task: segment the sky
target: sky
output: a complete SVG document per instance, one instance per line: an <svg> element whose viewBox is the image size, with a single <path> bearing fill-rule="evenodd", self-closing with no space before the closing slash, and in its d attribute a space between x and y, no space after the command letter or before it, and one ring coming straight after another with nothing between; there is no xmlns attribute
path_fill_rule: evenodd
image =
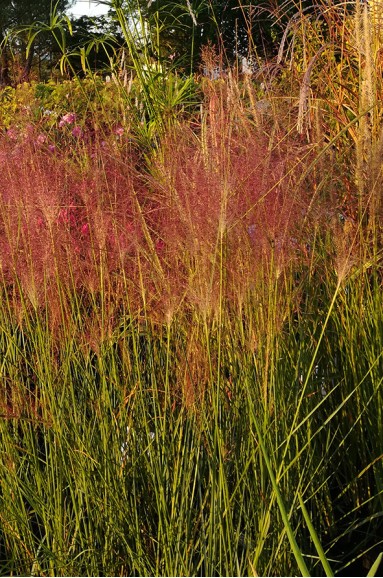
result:
<svg viewBox="0 0 383 578"><path fill-rule="evenodd" d="M94 0L88 1L90 0L77 0L73 6L69 11L73 16L78 17L83 15L92 16L96 16L106 14L108 10L107 6L100 4Z"/></svg>

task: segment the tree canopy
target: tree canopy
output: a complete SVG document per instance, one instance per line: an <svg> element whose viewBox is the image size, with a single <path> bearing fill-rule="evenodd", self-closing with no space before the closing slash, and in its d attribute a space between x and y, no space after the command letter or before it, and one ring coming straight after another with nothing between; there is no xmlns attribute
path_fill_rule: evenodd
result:
<svg viewBox="0 0 383 578"><path fill-rule="evenodd" d="M12 29L26 27L36 23L49 24L52 12L54 11L60 15L70 8L74 0L36 0L1 0L0 9L0 43L1 47L0 60L0 84L10 82L10 49L16 54L18 59L18 69L17 73L13 73L16 77L14 81L28 80L30 75L34 55L37 53L42 57L54 48L50 39L46 34L45 38L41 37L32 44L27 57L26 48L28 40L28 32L19 34L13 43L5 43L8 34Z"/></svg>
<svg viewBox="0 0 383 578"><path fill-rule="evenodd" d="M302 0L299 4L293 0L193 0L104 0L111 7L107 16L96 18L82 17L72 20L71 34L66 33L65 50L72 55L71 60L76 71L81 70L81 47L88 45L86 51L89 67L93 71L104 69L109 63L109 53L97 48L110 46L114 50L119 43L123 44L123 36L117 12L122 11L129 25L136 29L133 41L140 51L140 41L146 43L145 50L157 60L170 62L179 69L188 73L196 71L201 61L202 48L208 44L216 46L218 52L231 62L236 58L252 56L255 51L258 56L270 56L276 49L288 19L298 11L310 14L322 1ZM44 72L49 71L62 55L49 31L40 32L26 50L30 37L27 26L38 27L39 23L47 29L53 12L57 15L67 12L75 0L0 0L0 84L30 79L33 61L37 62L39 77L44 79ZM16 38L6 46L4 41L14 26L20 30ZM18 59L11 76L10 65L12 53Z"/></svg>
<svg viewBox="0 0 383 578"><path fill-rule="evenodd" d="M238 0L181 0L177 3L166 0L120 0L120 5L127 11L132 14L139 11L142 18L144 18L155 37L156 47L162 57L170 56L174 59L179 60L186 66L194 67L199 62L202 46L210 43L216 45L219 50L225 52L226 57L230 60L237 56L247 56L255 46L264 53L269 52L272 43L269 18L259 10L260 2L250 1L245 3Z"/></svg>

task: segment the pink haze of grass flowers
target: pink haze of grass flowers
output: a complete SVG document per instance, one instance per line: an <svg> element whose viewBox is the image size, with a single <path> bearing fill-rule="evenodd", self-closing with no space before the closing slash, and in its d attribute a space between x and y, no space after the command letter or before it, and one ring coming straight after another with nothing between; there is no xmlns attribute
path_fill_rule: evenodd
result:
<svg viewBox="0 0 383 578"><path fill-rule="evenodd" d="M256 282L260 263L269 257L272 238L275 245L273 257L281 268L290 258L288 240L295 231L304 197L291 197L288 187L278 186L289 158L281 151L268 154L268 141L249 127L248 133L229 130L231 119L222 105L222 119L212 108L203 149L186 125L162 140L161 154L152 162L152 178L141 171L135 151L115 148L110 156L108 139L94 142L89 138L83 141L82 151L90 160L79 169L69 159L70 147L58 147L57 154L46 155L45 147L30 146L32 141L24 139L16 146L12 137L19 139L19 132L10 130L1 143L9 169L0 173L0 197L5 208L0 216L0 249L3 271L11 281L16 273L27 285L33 280L37 286L48 280L53 292L54 279L94 292L100 285L99 258L110 273L111 284L129 280L130 299L141 308L141 279L148 282L148 306L158 315L179 299L186 303L197 304L208 311L219 301L219 271L213 266L224 206L225 246L227 273L226 294L244 295ZM74 137L82 137L84 131L76 122L75 112L63 115L59 124ZM53 153L56 148L37 131L33 135L33 145L38 141ZM21 221L24 230L22 251L17 237L9 232L19 228ZM118 137L127 132L117 123L111 132Z"/></svg>
<svg viewBox="0 0 383 578"><path fill-rule="evenodd" d="M57 219L57 223L60 224L64 224L72 226L76 225L75 207L67 207L69 208L64 208L60 210Z"/></svg>

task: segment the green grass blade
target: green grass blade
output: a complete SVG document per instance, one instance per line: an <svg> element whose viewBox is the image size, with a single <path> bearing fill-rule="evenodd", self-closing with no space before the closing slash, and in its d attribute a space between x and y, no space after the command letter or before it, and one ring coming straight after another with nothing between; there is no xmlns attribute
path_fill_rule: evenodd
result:
<svg viewBox="0 0 383 578"><path fill-rule="evenodd" d="M300 494L298 492L298 497L301 509L304 517L312 539L321 562L324 569L327 577L331 577L334 576L334 573L330 566L325 554L318 536L313 525L303 500Z"/></svg>
<svg viewBox="0 0 383 578"><path fill-rule="evenodd" d="M376 559L367 575L367 577L375 577L378 570L380 566L382 560L383 554L383 552L381 552Z"/></svg>
<svg viewBox="0 0 383 578"><path fill-rule="evenodd" d="M302 554L295 537L294 532L290 523L287 511L275 477L261 432L254 413L252 416L253 420L252 420L257 433L258 441L269 475L283 521L285 529L293 551L294 556L301 572L302 576L309 577L310 574Z"/></svg>

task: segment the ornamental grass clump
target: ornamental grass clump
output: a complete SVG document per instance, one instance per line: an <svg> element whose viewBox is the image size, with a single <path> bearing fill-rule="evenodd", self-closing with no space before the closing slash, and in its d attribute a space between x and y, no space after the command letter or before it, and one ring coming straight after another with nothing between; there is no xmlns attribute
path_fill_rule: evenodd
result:
<svg viewBox="0 0 383 578"><path fill-rule="evenodd" d="M274 146L266 131L256 126L236 104L239 96L233 90L233 81L229 83L219 81L205 86L206 99L198 132L191 130L186 123L169 134L153 158L149 183L152 191L153 212L149 216L151 227L160 241L158 252L172 295L178 294L183 301L208 313L216 313L223 302L242 302L249 291L273 268L278 276L301 254L306 244L304 227L314 222L316 213L307 215L311 194L302 186L297 186L301 163L308 157L307 147L291 148L291 142Z"/></svg>
<svg viewBox="0 0 383 578"><path fill-rule="evenodd" d="M1 218L2 239L1 268L3 282L9 288L13 287L16 295L20 289L35 308L47 307L52 313L56 308L61 290L68 293L66 299L71 299L71 293L78 291L94 295L103 293L105 289L118 286L122 270L126 273L133 285L137 275L136 258L138 245L144 242L140 224L136 217L137 198L140 194L134 163L134 154L123 161L115 154L111 154L106 143L88 143L84 140L67 148L67 152L63 152L58 148L51 149L47 142L36 144L36 136L32 133L19 142L10 141L7 137L2 139L3 170L0 180L2 213Z"/></svg>
<svg viewBox="0 0 383 578"><path fill-rule="evenodd" d="M308 216L309 195L298 182L297 172L308 157L306 147L276 146L265 131L255 125L236 104L241 98L232 78L228 84L209 82L205 87L205 100L199 125L174 127L155 151L145 157L132 143L131 135L120 126L103 135L95 135L70 111L58 123L58 134L42 133L30 126L26 132L15 131L15 139L5 135L2 141L4 164L1 186L2 196L2 274L5 283L22 288L34 307L49 305L55 310L58 300L55 295L59 286L69 293L81 291L85 295L112 295L116 312L123 295L127 292L132 314L139 315L141 311L162 323L181 307L185 311L197 308L204 314L216 316L224 303L242 303L250 291L273 270L278 279L302 252L309 241L304 230L316 214L312 207ZM85 126L74 138L72 126Z"/></svg>

